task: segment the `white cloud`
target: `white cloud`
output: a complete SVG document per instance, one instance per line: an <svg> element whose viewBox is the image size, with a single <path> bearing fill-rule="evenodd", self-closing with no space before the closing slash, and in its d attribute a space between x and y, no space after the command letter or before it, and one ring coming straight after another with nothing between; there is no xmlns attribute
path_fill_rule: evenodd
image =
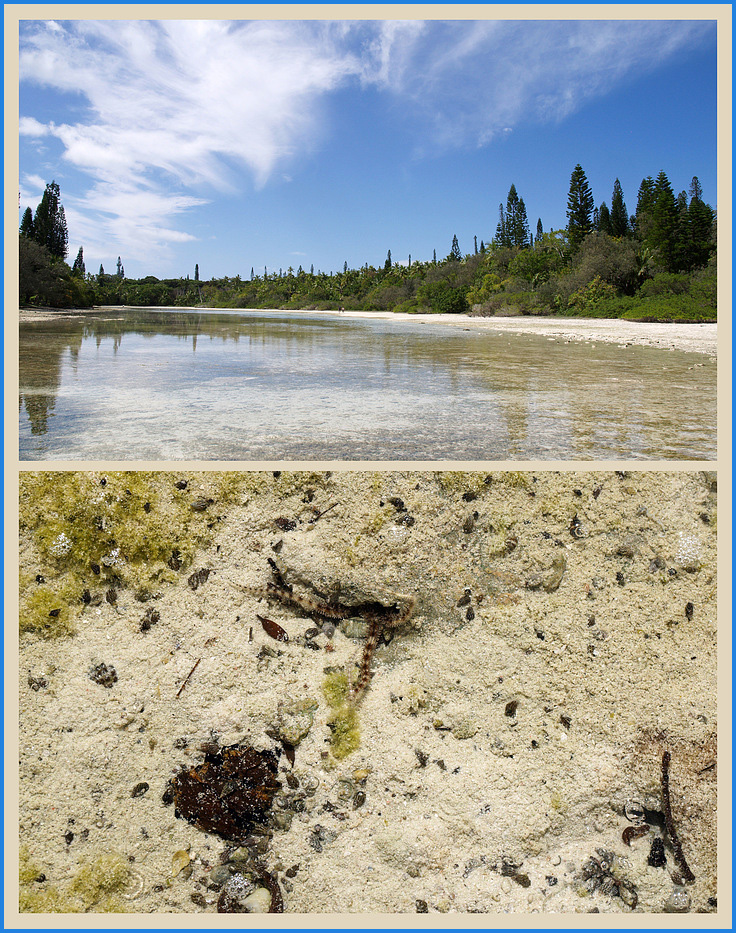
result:
<svg viewBox="0 0 736 933"><path fill-rule="evenodd" d="M129 236L138 253L163 248L175 238L169 223L175 215L206 202L200 197L185 197L180 192L188 187L234 192L243 187L238 171L248 168L257 187L265 184L276 166L311 151L321 136L319 97L344 81L358 67L350 54L335 48L329 29L320 24L255 22L193 22L172 20L159 23L144 21L86 21L40 25L23 30L20 57L21 80L83 96L89 108L77 122L42 123L34 117L25 117L20 128L27 136L53 135L62 143L65 160L91 177L94 183L86 198L78 200L78 214L93 211L109 217L108 230L115 238Z"/></svg>

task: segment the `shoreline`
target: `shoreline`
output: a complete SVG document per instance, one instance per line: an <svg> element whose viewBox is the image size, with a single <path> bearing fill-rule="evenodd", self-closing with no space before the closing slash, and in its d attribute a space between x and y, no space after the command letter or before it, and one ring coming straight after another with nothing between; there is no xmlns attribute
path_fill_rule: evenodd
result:
<svg viewBox="0 0 736 933"><path fill-rule="evenodd" d="M544 336L552 340L617 343L621 346L645 346L660 349L679 350L717 356L717 324L701 323L657 323L628 321L621 319L600 318L474 317L469 315L441 314L414 314L387 312L294 310L290 309L287 314L325 314L354 319L395 320L406 322L444 324L469 330L490 331ZM20 309L20 323L49 321L56 317L71 317L104 312L133 310L135 306L100 306L90 309L53 310L49 309ZM193 307L176 308L180 311L261 312L267 313L281 309L229 308L225 309ZM143 310L159 310L156 306Z"/></svg>

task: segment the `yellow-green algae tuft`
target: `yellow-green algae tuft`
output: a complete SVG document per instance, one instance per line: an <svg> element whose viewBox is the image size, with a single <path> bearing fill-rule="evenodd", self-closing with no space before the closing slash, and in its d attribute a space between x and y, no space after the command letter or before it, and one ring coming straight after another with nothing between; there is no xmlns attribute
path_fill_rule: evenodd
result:
<svg viewBox="0 0 736 933"><path fill-rule="evenodd" d="M20 883L19 900L19 912L45 913L88 912L125 912L125 907L119 896L129 882L130 868L127 858L117 853L108 853L82 865L70 883L63 888L45 884L41 887L34 883L41 873L25 847L20 851L19 876Z"/></svg>
<svg viewBox="0 0 736 933"><path fill-rule="evenodd" d="M30 534L38 557L41 582L26 574L21 580L20 605L20 630L51 638L71 634L83 607L82 596L86 589L99 595L112 585L150 593L163 584L176 582L179 574L169 565L174 554L183 568L190 563L197 549L208 545L222 510L234 502L245 502L254 495L272 488L273 478L271 473L218 471L210 473L119 471L105 472L43 471L20 474L19 516L21 533Z"/></svg>
<svg viewBox="0 0 736 933"><path fill-rule="evenodd" d="M322 687L325 698L332 710L332 714L328 721L332 734L330 742L331 752L336 759L340 760L346 757L358 748L360 744L360 735L357 708L349 699L349 687L347 675L344 671L337 670L327 674Z"/></svg>

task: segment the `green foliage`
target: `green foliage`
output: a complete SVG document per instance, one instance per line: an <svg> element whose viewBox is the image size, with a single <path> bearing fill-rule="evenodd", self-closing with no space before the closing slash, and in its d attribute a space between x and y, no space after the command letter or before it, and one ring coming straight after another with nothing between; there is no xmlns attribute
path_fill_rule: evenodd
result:
<svg viewBox="0 0 736 933"><path fill-rule="evenodd" d="M616 290L608 283L602 280L600 276L596 277L579 288L568 298L568 307L573 313L592 316L596 303L604 299L611 299L616 297Z"/></svg>
<svg viewBox="0 0 736 933"><path fill-rule="evenodd" d="M467 299L464 290L449 280L438 282L433 282L423 285L418 289L417 297L420 302L426 303L432 313L442 313L446 314L465 313L469 308Z"/></svg>
<svg viewBox="0 0 736 933"><path fill-rule="evenodd" d="M55 308L88 307L93 304L93 296L89 287L82 277L74 274L64 262L54 258L46 247L25 236L19 236L19 302L21 306L31 304Z"/></svg>

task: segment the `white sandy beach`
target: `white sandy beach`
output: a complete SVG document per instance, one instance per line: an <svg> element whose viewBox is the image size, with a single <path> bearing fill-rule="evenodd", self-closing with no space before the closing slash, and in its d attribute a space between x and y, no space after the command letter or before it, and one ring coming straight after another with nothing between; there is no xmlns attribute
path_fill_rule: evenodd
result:
<svg viewBox="0 0 736 933"><path fill-rule="evenodd" d="M20 836L37 875L27 873L22 892L34 909L99 910L101 895L137 914L216 913L223 877L237 870L224 840L189 824L161 801L168 781L178 768L202 762L204 741L278 749L273 734L301 717L308 730L296 747L294 767L281 755L278 825L259 859L279 880L286 914L345 914L343 925L364 925L366 914L433 914L508 913L657 913L716 910L716 499L714 474L678 472L483 473L383 472L266 475L259 490L248 483L223 507L214 474L179 471L152 480L150 516L165 519L176 481L189 483L184 496L209 502L213 539L146 603L125 587L112 605L91 575L92 601L82 610L76 635L51 641L25 633L20 642ZM387 605L399 595L417 600L411 620L375 652L372 677L359 708L360 745L339 761L331 753L330 710L321 689L330 668L354 669L365 645L365 624L344 622L304 639L316 623L302 611L242 591L270 581L269 556L277 557L297 592L378 592ZM663 752L670 751L672 811L693 883L687 885L668 841L665 866L649 865L655 840L661 838ZM124 883L98 888L79 882L80 871L113 853L124 867ZM21 572L31 588L37 573L53 579L30 530L21 537ZM622 838L634 806L646 807L651 825L628 845ZM289 633L288 644L266 634L256 614L273 619ZM109 688L90 679L90 670L104 662L118 677ZM212 571L195 591L186 579L201 567ZM142 632L140 619L153 607L161 618ZM314 705L306 717L294 710L306 700ZM90 473L90 492L103 478Z"/></svg>
<svg viewBox="0 0 736 933"><path fill-rule="evenodd" d="M537 334L554 340L573 341L603 341L625 345L637 345L702 353L712 356L717 355L717 324L643 323L613 319L554 318L530 317L494 317L484 318L465 315L441 314L406 314L402 313L349 311L341 312L304 310L287 312L297 314L327 314L342 318L367 318L448 325L472 330L495 331L502 333ZM21 309L20 322L51 320L59 316L87 314L97 311L126 311L125 307L110 307L61 311ZM270 313L263 309L238 308L221 310L263 313ZM178 310L197 311L202 308L190 307Z"/></svg>

